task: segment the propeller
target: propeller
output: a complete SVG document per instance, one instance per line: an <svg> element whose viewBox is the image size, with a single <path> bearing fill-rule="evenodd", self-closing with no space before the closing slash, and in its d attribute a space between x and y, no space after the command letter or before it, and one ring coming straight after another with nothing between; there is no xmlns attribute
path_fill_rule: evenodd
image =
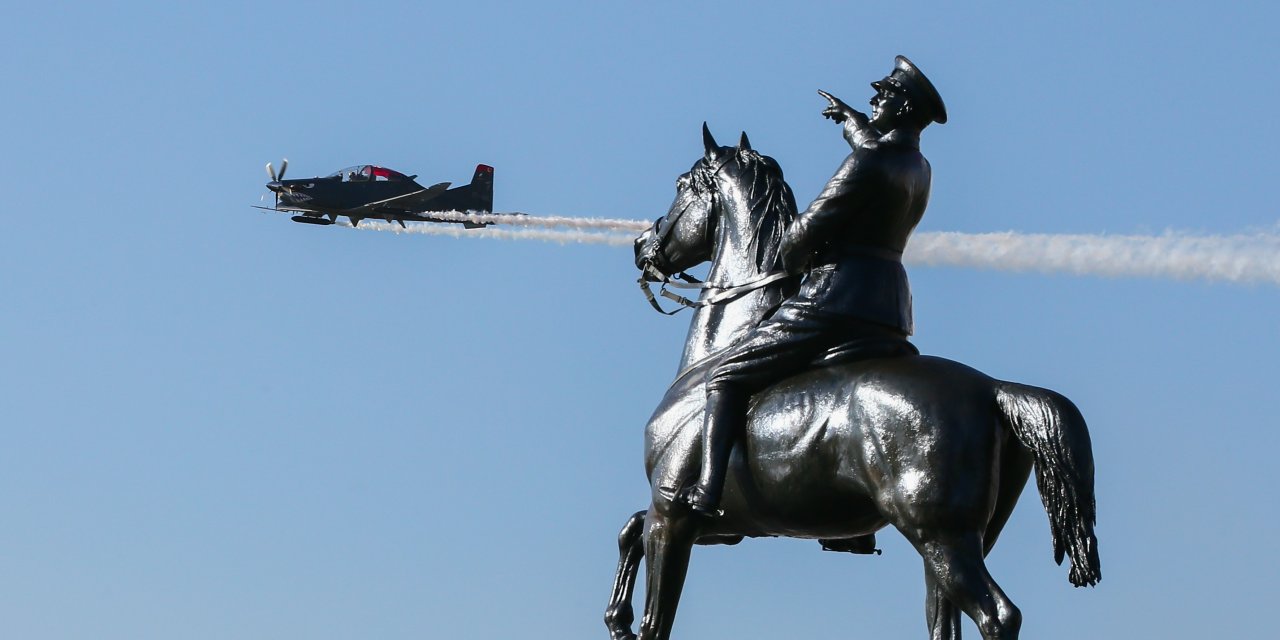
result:
<svg viewBox="0 0 1280 640"><path fill-rule="evenodd" d="M288 162L287 157L282 160L281 168L279 174L276 174L272 164L269 161L266 166L266 170L272 181L273 182L277 182L284 179L285 171L287 170Z"/></svg>
<svg viewBox="0 0 1280 640"><path fill-rule="evenodd" d="M271 180L267 187L272 190L275 195L275 205L278 209L280 197L280 190L284 188L280 183L283 180L288 164L287 158L283 158L278 175L273 166L269 161L266 165L266 170Z"/></svg>

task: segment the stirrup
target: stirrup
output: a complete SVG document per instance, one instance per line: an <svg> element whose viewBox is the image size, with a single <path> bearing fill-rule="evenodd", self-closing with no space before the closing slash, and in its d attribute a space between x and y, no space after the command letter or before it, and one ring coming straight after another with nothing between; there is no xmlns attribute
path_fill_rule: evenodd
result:
<svg viewBox="0 0 1280 640"><path fill-rule="evenodd" d="M708 518L714 518L724 516L724 511L718 508L718 504L706 504L709 502L706 498L705 493L696 483L679 493L679 501L689 507L691 511L700 516Z"/></svg>

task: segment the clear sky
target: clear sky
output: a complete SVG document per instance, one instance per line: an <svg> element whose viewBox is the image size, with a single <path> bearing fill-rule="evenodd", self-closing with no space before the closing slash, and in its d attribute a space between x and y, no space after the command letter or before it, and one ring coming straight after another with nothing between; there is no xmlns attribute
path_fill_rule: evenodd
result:
<svg viewBox="0 0 1280 640"><path fill-rule="evenodd" d="M535 214L653 219L667 211L676 177L698 158L703 120L726 142L747 129L757 150L777 158L804 207L848 152L838 127L820 117L822 88L860 107L900 52L920 64L946 98L951 122L926 130L922 147L934 167L933 199L920 230L1052 233L1271 233L1276 230L1277 12L1272 3L1078 3L1052 10L1021 3L528 3L277 3L9 3L0 31L2 57L0 285L0 637L54 639L605 638L601 619L616 561L616 530L648 500L642 462L642 426L675 371L688 319L655 315L637 292L628 248L402 235L299 225L257 210L267 162L289 157L291 178L371 161L434 181L466 182L477 162L496 166L496 209ZM1094 590L1073 589L1052 559L1046 516L1030 488L990 560L993 575L1025 613L1025 638L1262 637L1272 632L1280 533L1275 386L1280 358L1275 286L912 267L918 346L1003 378L1056 389L1079 404L1093 431L1104 582ZM816 541L768 540L696 550L676 628L676 638L924 637L921 562L897 533L882 532L883 557L822 553Z"/></svg>

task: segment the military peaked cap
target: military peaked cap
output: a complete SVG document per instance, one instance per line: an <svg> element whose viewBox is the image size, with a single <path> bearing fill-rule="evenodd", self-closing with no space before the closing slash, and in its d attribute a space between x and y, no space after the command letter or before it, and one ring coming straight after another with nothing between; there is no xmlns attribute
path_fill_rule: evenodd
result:
<svg viewBox="0 0 1280 640"><path fill-rule="evenodd" d="M908 59L900 54L895 59L895 68L891 76L907 93L909 98L913 100L919 108L924 109L932 121L942 124L948 120L945 105L937 90L926 76Z"/></svg>

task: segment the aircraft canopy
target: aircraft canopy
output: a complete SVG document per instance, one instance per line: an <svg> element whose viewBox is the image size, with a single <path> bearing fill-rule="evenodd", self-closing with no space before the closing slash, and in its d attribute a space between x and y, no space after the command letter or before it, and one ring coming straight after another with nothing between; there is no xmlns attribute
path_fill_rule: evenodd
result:
<svg viewBox="0 0 1280 640"><path fill-rule="evenodd" d="M392 181L405 181L411 178L401 173L387 168L371 165L357 165L342 169L326 177L339 177L345 182Z"/></svg>

